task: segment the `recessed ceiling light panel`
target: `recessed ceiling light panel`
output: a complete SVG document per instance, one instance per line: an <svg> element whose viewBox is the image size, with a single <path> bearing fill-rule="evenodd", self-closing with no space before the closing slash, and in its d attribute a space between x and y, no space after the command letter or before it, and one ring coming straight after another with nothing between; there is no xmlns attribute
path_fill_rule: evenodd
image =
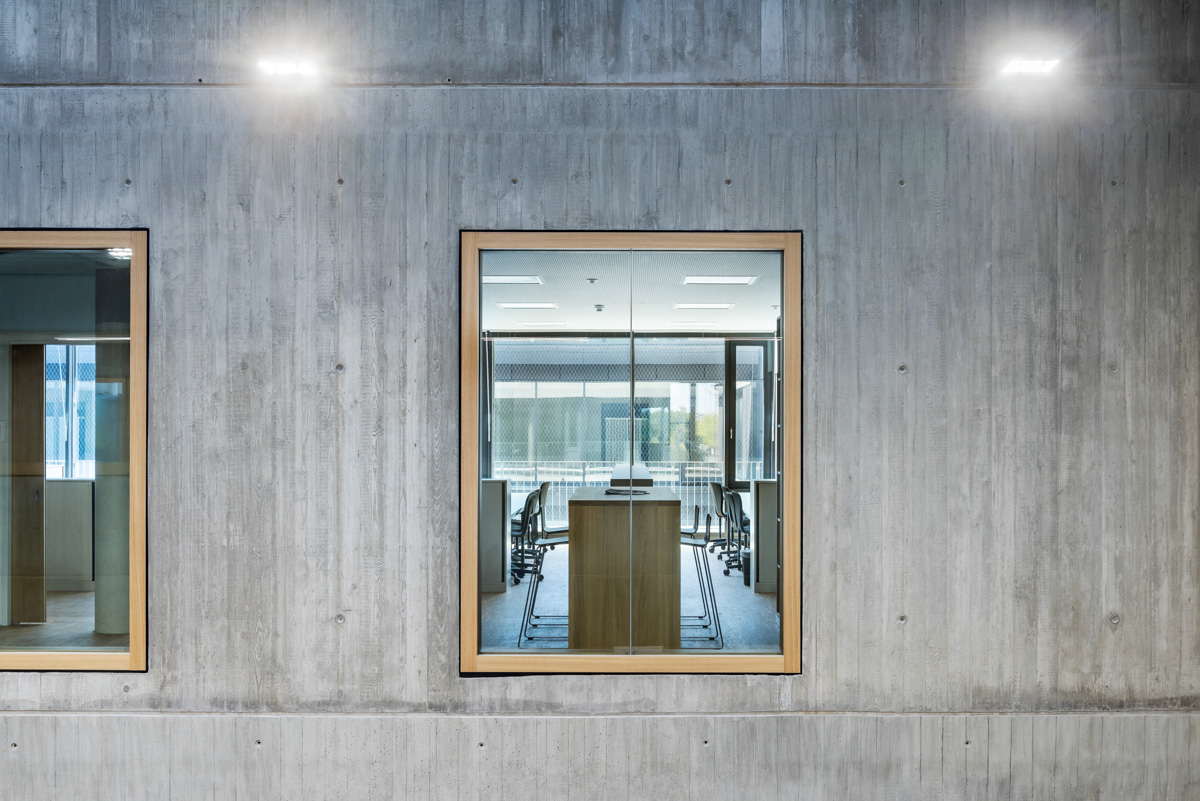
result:
<svg viewBox="0 0 1200 801"><path fill-rule="evenodd" d="M544 283L539 275L484 275L481 279L482 284L520 284L527 285Z"/></svg>
<svg viewBox="0 0 1200 801"><path fill-rule="evenodd" d="M131 260L132 256L132 249L127 247L108 248L108 254L115 258L125 260Z"/></svg>
<svg viewBox="0 0 1200 801"><path fill-rule="evenodd" d="M524 310L537 309L558 309L558 304L551 302L502 302L495 304L504 309L520 309Z"/></svg>
<svg viewBox="0 0 1200 801"><path fill-rule="evenodd" d="M684 277L684 284L709 285L751 285L757 280L757 276L689 276Z"/></svg>

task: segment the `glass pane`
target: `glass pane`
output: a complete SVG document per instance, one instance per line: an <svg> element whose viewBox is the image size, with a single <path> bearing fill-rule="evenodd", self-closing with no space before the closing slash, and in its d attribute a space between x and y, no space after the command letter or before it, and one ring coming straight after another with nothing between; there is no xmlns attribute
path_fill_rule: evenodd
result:
<svg viewBox="0 0 1200 801"><path fill-rule="evenodd" d="M697 650L778 653L780 644L776 607L774 457L775 394L771 382L781 291L780 253L491 251L481 255L480 430L480 639L483 652L578 651L604 653L677 653Z"/></svg>
<svg viewBox="0 0 1200 801"><path fill-rule="evenodd" d="M129 400L130 256L105 250L53 250L0 251L0 421L9 436L0 437L0 551L8 557L0 560L0 651L129 650Z"/></svg>
<svg viewBox="0 0 1200 801"><path fill-rule="evenodd" d="M763 478L765 427L764 413L765 381L765 358L766 350L762 345L746 346L735 346L735 366L734 379L736 411L734 433L734 459L735 481L745 482Z"/></svg>
<svg viewBox="0 0 1200 801"><path fill-rule="evenodd" d="M606 494L620 466L628 471L632 454L631 427L641 424L631 412L630 353L630 256L628 252L483 252L482 256L480 372L480 643L484 652L629 652L629 496Z"/></svg>
<svg viewBox="0 0 1200 801"><path fill-rule="evenodd" d="M46 455L46 478L67 478L69 445L68 440L69 401L68 388L68 346L48 344L45 348L46 370L45 403L46 409L45 437Z"/></svg>
<svg viewBox="0 0 1200 801"><path fill-rule="evenodd" d="M642 503L655 510L632 515L633 652L638 653L738 652L779 653L780 645L775 582L758 581L757 553L773 560L774 547L760 547L758 533L774 533L773 481L767 481L763 434L769 412L765 389L767 352L773 345L781 295L781 256L774 252L642 252L634 254L634 414L644 422L633 430L634 459L645 465L654 485ZM755 519L755 509L771 502L771 521Z"/></svg>

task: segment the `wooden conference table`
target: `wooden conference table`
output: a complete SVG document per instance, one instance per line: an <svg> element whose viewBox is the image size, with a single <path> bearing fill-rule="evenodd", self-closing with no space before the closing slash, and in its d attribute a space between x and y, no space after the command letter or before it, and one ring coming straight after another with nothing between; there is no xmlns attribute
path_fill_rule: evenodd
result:
<svg viewBox="0 0 1200 801"><path fill-rule="evenodd" d="M621 651L633 647L673 649L680 648L680 499L668 489L648 487L639 495L607 495L605 487L580 487L568 501L570 535L568 644L571 649Z"/></svg>

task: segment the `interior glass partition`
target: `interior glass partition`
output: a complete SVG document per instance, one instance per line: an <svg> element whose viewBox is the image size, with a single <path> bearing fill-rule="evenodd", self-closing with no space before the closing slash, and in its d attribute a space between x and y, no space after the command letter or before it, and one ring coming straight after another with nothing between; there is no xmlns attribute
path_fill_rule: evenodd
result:
<svg viewBox="0 0 1200 801"><path fill-rule="evenodd" d="M681 655L781 654L779 497L776 368L782 352L783 254L775 250L484 249L478 255L478 352L477 622L479 654Z"/></svg>

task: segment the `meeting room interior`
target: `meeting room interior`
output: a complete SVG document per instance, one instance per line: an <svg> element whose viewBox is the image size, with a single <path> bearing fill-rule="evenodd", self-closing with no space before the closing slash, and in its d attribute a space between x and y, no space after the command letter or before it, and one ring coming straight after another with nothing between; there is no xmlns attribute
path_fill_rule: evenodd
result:
<svg viewBox="0 0 1200 801"><path fill-rule="evenodd" d="M480 254L478 574L481 653L569 652L590 653L780 653L781 506L779 493L782 433L782 255L779 251L487 250Z"/></svg>

